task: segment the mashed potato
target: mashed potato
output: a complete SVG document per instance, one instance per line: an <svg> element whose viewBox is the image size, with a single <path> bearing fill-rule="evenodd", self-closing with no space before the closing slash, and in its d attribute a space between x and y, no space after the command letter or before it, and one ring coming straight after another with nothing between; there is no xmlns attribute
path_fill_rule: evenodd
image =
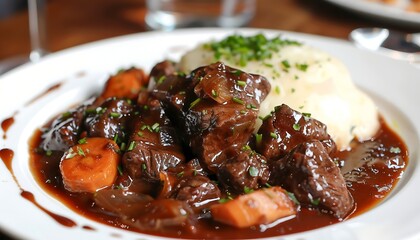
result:
<svg viewBox="0 0 420 240"><path fill-rule="evenodd" d="M339 60L320 50L306 45L296 44L286 44L273 51L271 57L260 60L251 60L240 64L237 60L223 55L216 60L214 50L205 45L201 45L185 54L180 61L180 69L187 73L200 66L209 64L219 60L232 67L238 68L244 71L265 76L271 84L271 91L260 107L260 116L266 116L277 106L284 103L301 112L310 113L312 117L319 120L327 125L328 132L335 141L340 151L348 148L350 143L353 138L364 140L371 138L377 131L379 127L378 114L377 109L372 100L354 85L347 69ZM258 120L256 130L262 122Z"/></svg>

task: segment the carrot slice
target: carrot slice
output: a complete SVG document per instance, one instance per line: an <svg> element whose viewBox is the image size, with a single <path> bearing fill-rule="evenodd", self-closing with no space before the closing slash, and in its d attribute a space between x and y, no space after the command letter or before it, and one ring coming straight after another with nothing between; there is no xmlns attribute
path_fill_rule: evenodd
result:
<svg viewBox="0 0 420 240"><path fill-rule="evenodd" d="M211 213L214 220L225 224L241 228L262 224L267 224L284 217L296 214L296 208L293 202L289 197L285 190L278 186L274 187L261 189L248 194L239 196L229 202L212 205L210 208Z"/></svg>
<svg viewBox="0 0 420 240"><path fill-rule="evenodd" d="M142 87L147 85L148 79L146 75L142 70L135 68L131 68L120 72L115 75L110 77L107 81L104 89L101 95L105 99L110 97L127 98L132 99L136 98L139 92Z"/></svg>
<svg viewBox="0 0 420 240"><path fill-rule="evenodd" d="M104 138L86 138L77 145L74 146L64 153L60 163L60 169L63 179L64 186L68 191L75 192L95 192L101 189L112 185L117 177L119 160L119 147L114 141Z"/></svg>

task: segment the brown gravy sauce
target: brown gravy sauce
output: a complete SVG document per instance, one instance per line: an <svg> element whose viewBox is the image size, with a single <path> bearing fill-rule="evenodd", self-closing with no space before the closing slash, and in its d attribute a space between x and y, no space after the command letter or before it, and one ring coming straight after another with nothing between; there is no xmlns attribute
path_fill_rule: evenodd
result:
<svg viewBox="0 0 420 240"><path fill-rule="evenodd" d="M30 167L38 183L48 192L74 211L92 220L115 227L148 234L169 237L194 238L217 238L226 239L257 238L278 236L306 231L330 225L339 222L336 218L313 209L302 208L295 218L274 226L258 228L254 227L239 229L220 224L208 219L201 219L196 222L197 234L171 229L166 229L159 232L145 232L105 212L94 204L93 194L85 193L70 193L64 189L59 168L61 153L54 152L50 157L39 154L35 150L41 140L41 131L35 131L30 144L31 148ZM385 198L401 177L408 162L408 152L406 146L397 134L395 134L381 117L380 122L380 129L372 140L364 142L353 142L352 150L336 153L335 159L342 163L342 170L347 182L348 187L356 203L354 213L347 218L352 218L365 212L372 208ZM389 150L398 148L398 152Z"/></svg>
<svg viewBox="0 0 420 240"><path fill-rule="evenodd" d="M14 155L14 151L10 149L6 148L2 149L0 149L0 157L15 181L21 191L21 196L25 199L32 203L34 205L39 209L48 215L61 225L68 227L74 227L77 225L74 221L67 218L54 213L48 210L39 204L32 193L23 189L22 188L16 178L12 167L12 163Z"/></svg>
<svg viewBox="0 0 420 240"><path fill-rule="evenodd" d="M7 118L2 121L1 123L1 127L3 131L3 139L6 139L7 137L7 132L9 129L13 124L15 120L14 121L14 116Z"/></svg>
<svg viewBox="0 0 420 240"><path fill-rule="evenodd" d="M53 85L43 92L42 92L38 95L33 98L26 103L25 106L27 106L33 103L39 99L54 91L59 89L61 87L62 83L63 82L59 82L59 83Z"/></svg>

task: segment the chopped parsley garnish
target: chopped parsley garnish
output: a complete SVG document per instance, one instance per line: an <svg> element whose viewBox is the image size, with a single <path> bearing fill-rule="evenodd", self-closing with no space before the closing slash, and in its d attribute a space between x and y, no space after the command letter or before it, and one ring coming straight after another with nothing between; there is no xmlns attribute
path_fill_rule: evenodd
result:
<svg viewBox="0 0 420 240"><path fill-rule="evenodd" d="M45 153L45 155L49 157L50 156L52 155L52 151L51 150L47 150Z"/></svg>
<svg viewBox="0 0 420 240"><path fill-rule="evenodd" d="M280 87L278 86L276 86L274 90L276 94L280 95Z"/></svg>
<svg viewBox="0 0 420 240"><path fill-rule="evenodd" d="M121 116L121 114L116 112L112 112L108 115L110 115L110 117L115 118L117 118Z"/></svg>
<svg viewBox="0 0 420 240"><path fill-rule="evenodd" d="M258 108L254 105L252 104L247 104L246 107L248 109L254 109L254 110Z"/></svg>
<svg viewBox="0 0 420 240"><path fill-rule="evenodd" d="M120 176L124 174L123 173L122 167L123 166L119 165L117 166L117 170Z"/></svg>
<svg viewBox="0 0 420 240"><path fill-rule="evenodd" d="M78 144L83 144L87 143L87 141L86 137L83 138L78 140Z"/></svg>
<svg viewBox="0 0 420 240"><path fill-rule="evenodd" d="M318 199L313 199L311 200L311 204L315 206L318 206L320 202L320 198L316 198Z"/></svg>
<svg viewBox="0 0 420 240"><path fill-rule="evenodd" d="M184 175L184 171L182 171L178 173L175 175L178 177L183 177Z"/></svg>
<svg viewBox="0 0 420 240"><path fill-rule="evenodd" d="M239 81L238 79L237 84L238 85L242 87L245 87L247 85L245 81Z"/></svg>
<svg viewBox="0 0 420 240"><path fill-rule="evenodd" d="M293 124L293 129L297 131L299 131L301 127L298 123L294 123L296 124Z"/></svg>
<svg viewBox="0 0 420 240"><path fill-rule="evenodd" d="M217 96L218 98L218 94L216 90L212 89L211 92L212 97L216 98Z"/></svg>
<svg viewBox="0 0 420 240"><path fill-rule="evenodd" d="M233 97L232 100L237 103L240 104L242 104L243 106L244 102L242 99L235 97Z"/></svg>
<svg viewBox="0 0 420 240"><path fill-rule="evenodd" d="M271 58L273 53L278 51L282 46L293 45L301 45L301 43L294 41L280 39L280 37L277 37L270 39L266 37L262 34L257 34L253 36L243 36L235 34L227 37L220 41L211 43L204 45L204 47L213 51L215 59L219 60L222 58L235 62L241 66L245 66L250 61L260 61Z"/></svg>
<svg viewBox="0 0 420 240"><path fill-rule="evenodd" d="M154 123L151 127L151 129L155 132L159 132L160 128L158 127L160 126L159 123Z"/></svg>
<svg viewBox="0 0 420 240"><path fill-rule="evenodd" d="M78 147L77 146L77 151L78 155L85 157L85 153L82 148Z"/></svg>
<svg viewBox="0 0 420 240"><path fill-rule="evenodd" d="M257 146L259 146L261 144L262 140L262 134L255 134L255 138Z"/></svg>
<svg viewBox="0 0 420 240"><path fill-rule="evenodd" d="M283 67L283 68L288 69L292 66L290 64L287 60L283 60L281 63Z"/></svg>
<svg viewBox="0 0 420 240"><path fill-rule="evenodd" d="M201 100L202 99L198 98L197 99L193 101L190 105L189 109L190 109L197 105Z"/></svg>
<svg viewBox="0 0 420 240"><path fill-rule="evenodd" d="M244 193L247 194L252 193L254 190L253 189L246 186L244 188Z"/></svg>
<svg viewBox="0 0 420 240"><path fill-rule="evenodd" d="M293 193L286 191L286 192L288 196L296 205L300 205L300 203L295 196L294 193Z"/></svg>
<svg viewBox="0 0 420 240"><path fill-rule="evenodd" d="M270 135L272 138L277 139L277 137L276 133L272 132L271 131Z"/></svg>
<svg viewBox="0 0 420 240"><path fill-rule="evenodd" d="M306 64L300 64L296 63L296 65L295 65L297 69L298 69L302 71L306 72L306 71L308 67L308 65Z"/></svg>
<svg viewBox="0 0 420 240"><path fill-rule="evenodd" d="M144 163L142 163L141 167L144 172L147 168L146 164Z"/></svg>
<svg viewBox="0 0 420 240"><path fill-rule="evenodd" d="M131 141L127 150L128 151L132 151L134 149L136 142L135 141Z"/></svg>
<svg viewBox="0 0 420 240"><path fill-rule="evenodd" d="M242 148L242 150L246 151L251 150L251 147L248 145L244 145Z"/></svg>
<svg viewBox="0 0 420 240"><path fill-rule="evenodd" d="M67 118L71 117L72 113L70 112L66 112L62 114L62 118L68 119Z"/></svg>

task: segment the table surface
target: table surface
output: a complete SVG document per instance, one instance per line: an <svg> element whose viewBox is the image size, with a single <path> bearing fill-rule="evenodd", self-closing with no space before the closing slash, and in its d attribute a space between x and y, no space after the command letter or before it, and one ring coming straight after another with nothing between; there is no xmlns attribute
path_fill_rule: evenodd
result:
<svg viewBox="0 0 420 240"><path fill-rule="evenodd" d="M47 5L47 50L53 52L74 46L102 39L123 35L147 31L144 20L145 12L145 0L74 0L70 1L64 0L48 0ZM384 23L377 19L369 19L364 16L352 13L321 0L257 0L257 8L255 16L247 27L264 28L292 31L345 39L352 30L359 27L384 27L413 32L420 30L413 27L402 26L392 22ZM28 18L27 10L22 10L8 17L0 20L0 60L19 55L28 56L30 49ZM5 234L0 232L0 239L10 239Z"/></svg>

